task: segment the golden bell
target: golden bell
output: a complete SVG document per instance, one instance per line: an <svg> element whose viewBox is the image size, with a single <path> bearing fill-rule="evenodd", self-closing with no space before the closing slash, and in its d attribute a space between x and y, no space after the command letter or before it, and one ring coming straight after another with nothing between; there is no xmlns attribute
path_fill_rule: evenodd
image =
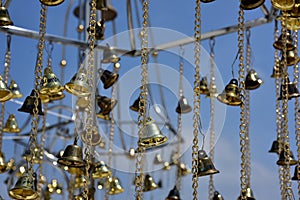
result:
<svg viewBox="0 0 300 200"><path fill-rule="evenodd" d="M143 191L146 192L154 190L158 188L158 185L154 182L153 177L148 174L145 175L144 186Z"/></svg>
<svg viewBox="0 0 300 200"><path fill-rule="evenodd" d="M246 188L248 189L241 191L241 196L238 197L238 200L242 200L243 199L242 196L246 197L246 200L255 200L253 193L253 192L250 188Z"/></svg>
<svg viewBox="0 0 300 200"><path fill-rule="evenodd" d="M18 111L23 112L25 112L33 115L35 113L33 112L35 108L35 102L34 104L37 95L35 90L32 90L30 96L27 96L21 108L18 109ZM38 106L37 104L38 113L36 114L40 115L44 115L43 111L42 110L42 105L41 100L40 98L36 99L38 100Z"/></svg>
<svg viewBox="0 0 300 200"><path fill-rule="evenodd" d="M104 20L99 20L101 21L97 21L95 27L95 36L96 40L104 40L104 36L105 26ZM89 29L90 29L88 26L87 30L89 33Z"/></svg>
<svg viewBox="0 0 300 200"><path fill-rule="evenodd" d="M5 157L4 153L0 151L0 173L3 173L11 169L14 165L14 161L12 158L7 164L5 161Z"/></svg>
<svg viewBox="0 0 300 200"><path fill-rule="evenodd" d="M248 90L253 90L258 88L263 82L258 76L257 72L253 69L251 69L247 74L245 80L245 89Z"/></svg>
<svg viewBox="0 0 300 200"><path fill-rule="evenodd" d="M300 180L298 174L300 173L298 172L299 168L298 165L296 165L294 171L294 177L293 175L292 180L299 181Z"/></svg>
<svg viewBox="0 0 300 200"><path fill-rule="evenodd" d="M289 165L296 165L298 163L294 158L293 152L290 149L289 152L286 152L286 150L284 147L280 152L278 161L276 162L278 166L279 164L280 166ZM285 159L285 158L285 153L287 157L287 159Z"/></svg>
<svg viewBox="0 0 300 200"><path fill-rule="evenodd" d="M108 47L104 49L103 54L103 58L101 62L104 63L115 63L119 62L120 59L113 48L108 46Z"/></svg>
<svg viewBox="0 0 300 200"><path fill-rule="evenodd" d="M11 79L9 88L13 94L12 98L21 98L23 96L21 92L20 93L20 89L16 82L13 80L12 81Z"/></svg>
<svg viewBox="0 0 300 200"><path fill-rule="evenodd" d="M142 129L142 136L138 142L138 145L142 147L148 148L160 146L164 144L168 141L168 138L162 134L157 124L150 118L149 118L146 123L144 127Z"/></svg>
<svg viewBox="0 0 300 200"><path fill-rule="evenodd" d="M286 81L288 81L287 96L288 100L293 99L291 98L296 98L300 96L298 89L295 83L289 81L289 79ZM280 95L278 99L279 100L283 100L283 98L284 98L286 94L284 93L287 92L283 89L285 86L284 82L283 84L282 82L281 87Z"/></svg>
<svg viewBox="0 0 300 200"><path fill-rule="evenodd" d="M286 50L291 51L293 51L295 49L295 45L292 37L289 31L287 31L286 34L286 41L284 42L283 38L283 37L282 33L277 40L273 44L273 46L275 49L283 51L284 47L284 44L285 43L286 47Z"/></svg>
<svg viewBox="0 0 300 200"><path fill-rule="evenodd" d="M118 178L114 177L110 177L110 179L109 177L106 183L106 187L108 190L108 194L111 195L119 194L123 192L124 192L124 188L122 187Z"/></svg>
<svg viewBox="0 0 300 200"><path fill-rule="evenodd" d="M214 194L213 198L210 200L224 200L224 199L221 194L217 191L215 191Z"/></svg>
<svg viewBox="0 0 300 200"><path fill-rule="evenodd" d="M19 127L18 129L18 124L14 114L10 114L7 121L6 121L5 125L3 129L4 132L13 133L19 133L20 131Z"/></svg>
<svg viewBox="0 0 300 200"><path fill-rule="evenodd" d="M168 195L165 200L182 200L180 198L180 194L176 186L173 186L175 187L171 190L170 191Z"/></svg>
<svg viewBox="0 0 300 200"><path fill-rule="evenodd" d="M192 111L192 108L188 103L187 97L186 99L184 96L181 96L178 102L178 105L176 109L176 112L180 114L184 113L188 113Z"/></svg>
<svg viewBox="0 0 300 200"><path fill-rule="evenodd" d="M41 84L42 85L39 91L42 94L48 94L49 96L53 94L58 94L56 93L61 92L65 89L64 88L57 77L53 72L51 68L52 67L46 67L44 70L44 75Z"/></svg>
<svg viewBox="0 0 300 200"><path fill-rule="evenodd" d="M65 96L63 92L56 92L58 93L49 95L49 100L50 102L63 99Z"/></svg>
<svg viewBox="0 0 300 200"><path fill-rule="evenodd" d="M97 103L101 110L100 113L104 114L105 115L109 114L116 105L117 104L117 100L113 99L111 99L105 96L97 95L96 97Z"/></svg>
<svg viewBox="0 0 300 200"><path fill-rule="evenodd" d="M295 4L295 0L271 0L271 2L274 8L284 11L291 10Z"/></svg>
<svg viewBox="0 0 300 200"><path fill-rule="evenodd" d="M102 71L101 69L99 72L100 78L103 84L104 89L106 89L110 88L113 84L117 82L119 75L116 73L111 72L107 70Z"/></svg>
<svg viewBox="0 0 300 200"><path fill-rule="evenodd" d="M4 102L9 100L13 97L13 93L11 91L7 86L5 82L4 82L2 77L0 75L0 102Z"/></svg>
<svg viewBox="0 0 300 200"><path fill-rule="evenodd" d="M49 103L50 102L50 98L48 94L39 94L39 96L41 100L41 102L45 104L45 103Z"/></svg>
<svg viewBox="0 0 300 200"><path fill-rule="evenodd" d="M240 0L240 7L245 10L250 10L260 7L263 3L264 5L265 0Z"/></svg>
<svg viewBox="0 0 300 200"><path fill-rule="evenodd" d="M287 66L291 66L295 65L299 62L299 58L297 54L293 51L287 51L286 54L287 54L286 57L287 55L286 60L286 64ZM280 63L283 67L284 65L284 55L283 53L280 61Z"/></svg>
<svg viewBox="0 0 300 200"><path fill-rule="evenodd" d="M200 150L198 154L198 172L197 177L204 176L215 174L220 172L214 167L213 163L210 158L209 158L204 150Z"/></svg>
<svg viewBox="0 0 300 200"><path fill-rule="evenodd" d="M138 97L130 107L131 110L137 112L139 111L139 109L140 97Z"/></svg>
<svg viewBox="0 0 300 200"><path fill-rule="evenodd" d="M282 78L283 76L283 72L281 67L275 65L273 68L273 72L272 73L271 78Z"/></svg>
<svg viewBox="0 0 300 200"><path fill-rule="evenodd" d="M180 163L178 167L179 167L180 173L182 176L185 176L191 173L191 169L188 169L184 163Z"/></svg>
<svg viewBox="0 0 300 200"><path fill-rule="evenodd" d="M104 162L105 161L100 161L96 163L95 164L92 174L92 178L94 179L98 179L105 178L109 177L112 173Z"/></svg>
<svg viewBox="0 0 300 200"><path fill-rule="evenodd" d="M208 82L206 77L204 77L200 80L199 87L198 85L195 89L195 91L198 95L201 94L208 95L209 93Z"/></svg>
<svg viewBox="0 0 300 200"><path fill-rule="evenodd" d="M65 83L65 89L70 93L76 96L81 97L88 96L90 93L90 88L87 82L88 81L87 74L84 68L80 68L78 72L72 78L66 85Z"/></svg>
<svg viewBox="0 0 300 200"><path fill-rule="evenodd" d="M85 163L83 159L82 151L81 147L75 144L71 145L68 145L64 151L62 157L57 160L57 163L62 165L65 166L79 168L85 167Z"/></svg>
<svg viewBox="0 0 300 200"><path fill-rule="evenodd" d="M274 140L272 144L271 149L270 148L269 153L275 153L279 154L280 150L280 146L278 140Z"/></svg>
<svg viewBox="0 0 300 200"><path fill-rule="evenodd" d="M20 178L18 180L13 188L9 190L9 196L14 199L26 200L30 200L37 199L39 195L36 190L36 180L34 180L35 178L32 173L28 172L24 172Z"/></svg>
<svg viewBox="0 0 300 200"><path fill-rule="evenodd" d="M64 2L64 0L40 0L41 3L47 6L56 6Z"/></svg>
<svg viewBox="0 0 300 200"><path fill-rule="evenodd" d="M0 26L6 26L13 25L13 23L10 18L7 8L6 9L3 5L2 7L2 1L0 4Z"/></svg>
<svg viewBox="0 0 300 200"><path fill-rule="evenodd" d="M238 84L238 81L235 79L231 79L231 81L226 86L223 92L217 96L217 99L221 102L228 105L234 106L238 106L242 104L242 101L240 92Z"/></svg>

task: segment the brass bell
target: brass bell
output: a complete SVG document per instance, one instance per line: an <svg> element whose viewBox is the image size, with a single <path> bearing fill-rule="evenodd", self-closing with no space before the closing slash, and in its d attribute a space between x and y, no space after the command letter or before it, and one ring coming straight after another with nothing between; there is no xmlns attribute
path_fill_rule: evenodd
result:
<svg viewBox="0 0 300 200"><path fill-rule="evenodd" d="M287 17L279 16L278 19L281 20L283 26L284 26L289 30L299 30L300 28L300 21L299 17L289 16Z"/></svg>
<svg viewBox="0 0 300 200"><path fill-rule="evenodd" d="M20 178L18 180L13 188L9 190L9 196L14 199L26 200L30 200L37 199L39 195L36 190L36 181L34 175L30 172L24 172Z"/></svg>
<svg viewBox="0 0 300 200"><path fill-rule="evenodd" d="M110 177L110 179L109 177L106 183L106 187L108 190L108 194L111 195L119 194L123 192L124 192L124 188L122 187L118 178L114 177Z"/></svg>
<svg viewBox="0 0 300 200"><path fill-rule="evenodd" d="M56 6L64 2L64 0L40 0L41 3L47 6Z"/></svg>
<svg viewBox="0 0 300 200"><path fill-rule="evenodd" d="M287 96L288 100L293 99L291 98L296 98L300 96L298 89L295 83L291 82L288 78L287 83L288 81L287 85L288 83L287 92ZM285 90L283 88L285 87L285 83L282 83L281 86L280 96L279 96L278 100L283 100L283 99L285 96Z"/></svg>
<svg viewBox="0 0 300 200"><path fill-rule="evenodd" d="M217 99L221 102L228 105L234 106L238 106L242 104L242 101L240 92L238 84L238 81L235 79L231 79L231 81L226 86L223 92L217 96Z"/></svg>
<svg viewBox="0 0 300 200"><path fill-rule="evenodd" d="M96 163L95 164L92 174L92 178L95 179L99 179L109 177L112 173L109 169L107 165L103 162L105 161L100 161Z"/></svg>
<svg viewBox="0 0 300 200"><path fill-rule="evenodd" d="M57 92L61 92L65 89L64 88L57 77L53 72L51 68L52 67L46 67L44 70L44 75L41 83L41 87L39 91L42 94L48 94L49 96L55 94L59 93Z"/></svg>
<svg viewBox="0 0 300 200"><path fill-rule="evenodd" d="M119 75L116 73L111 72L107 70L100 70L99 72L100 78L103 84L104 89L106 89L110 88L113 84L117 82Z"/></svg>
<svg viewBox="0 0 300 200"><path fill-rule="evenodd" d="M299 58L297 54L293 51L287 51L286 54L287 58L286 56L286 64L287 66L291 66L295 65L299 62ZM284 55L283 53L281 59L280 63L283 67L284 65Z"/></svg>
<svg viewBox="0 0 300 200"><path fill-rule="evenodd" d="M50 102L50 98L48 94L39 94L39 96L41 100L41 102L45 104L45 103L49 103Z"/></svg>
<svg viewBox="0 0 300 200"><path fill-rule="evenodd" d="M282 78L283 76L283 72L281 67L275 65L273 68L273 72L272 73L271 78Z"/></svg>
<svg viewBox="0 0 300 200"><path fill-rule="evenodd" d="M284 147L280 152L278 162L277 160L277 165L283 166L286 165L296 165L297 163L297 162L294 158L293 152L290 149L287 153L285 148ZM287 158L286 160L285 155L286 153Z"/></svg>
<svg viewBox="0 0 300 200"><path fill-rule="evenodd" d="M16 118L14 114L10 114L7 121L6 121L5 125L3 129L4 132L13 133L19 133L20 131L19 127L18 129L18 124Z"/></svg>
<svg viewBox="0 0 300 200"><path fill-rule="evenodd" d="M265 0L240 0L240 7L245 10L250 10L260 7L263 3L264 5Z"/></svg>
<svg viewBox="0 0 300 200"><path fill-rule="evenodd" d="M191 169L188 169L184 163L180 163L178 167L179 167L180 173L182 176L185 176L191 173Z"/></svg>
<svg viewBox="0 0 300 200"><path fill-rule="evenodd" d="M146 192L154 190L158 188L158 186L153 179L153 177L148 174L145 175L144 186L143 191Z"/></svg>
<svg viewBox="0 0 300 200"><path fill-rule="evenodd" d="M274 140L272 144L271 149L270 148L269 153L275 153L279 154L280 150L280 146L278 140Z"/></svg>
<svg viewBox="0 0 300 200"><path fill-rule="evenodd" d="M199 86L198 85L195 89L195 91L198 95L201 94L207 95L209 94L209 90L208 85L207 77L203 77L200 81Z"/></svg>
<svg viewBox="0 0 300 200"><path fill-rule="evenodd" d="M72 78L65 86L66 91L76 96L81 97L88 96L90 93L90 87L88 84L88 80L86 71L84 68L80 68L78 72Z"/></svg>
<svg viewBox="0 0 300 200"><path fill-rule="evenodd" d="M170 191L168 195L165 200L182 200L180 198L180 194L176 186L173 186L175 187L171 190Z"/></svg>
<svg viewBox="0 0 300 200"><path fill-rule="evenodd" d="M116 105L117 104L117 100L108 98L109 97L103 96L98 95L96 98L98 106L99 106L101 110L100 111L96 116L98 117L106 120L107 118L110 119L109 114Z"/></svg>
<svg viewBox="0 0 300 200"><path fill-rule="evenodd" d="M25 112L33 115L34 114L35 104L36 96L37 98L36 90L32 90L30 96L27 96L21 108L18 109L18 111L23 112ZM40 115L44 115L43 111L42 110L42 103L40 98L38 98L37 100L38 104L37 105L38 113L36 114Z"/></svg>
<svg viewBox="0 0 300 200"><path fill-rule="evenodd" d="M12 158L7 164L5 161L5 157L4 153L0 151L0 173L3 173L11 169L14 165L14 161Z"/></svg>
<svg viewBox="0 0 300 200"><path fill-rule="evenodd" d="M79 188L84 187L85 184L89 185L90 184L88 180L86 180L84 175L76 175L75 180L74 186L75 188Z"/></svg>
<svg viewBox="0 0 300 200"><path fill-rule="evenodd" d="M186 99L184 96L181 96L178 102L178 105L176 109L176 112L180 114L184 113L188 113L192 111L192 108L188 103L187 97Z"/></svg>
<svg viewBox="0 0 300 200"><path fill-rule="evenodd" d="M204 150L200 150L198 154L198 177L203 176L204 176L215 174L220 172L214 167L213 163L210 158L209 158Z"/></svg>
<svg viewBox="0 0 300 200"><path fill-rule="evenodd" d="M285 43L286 50L291 51L293 51L295 49L295 45L292 37L289 31L287 31L286 34L286 41L284 42L283 40L283 35L281 34L277 40L273 44L273 46L275 49L283 51L284 47L284 44Z"/></svg>
<svg viewBox="0 0 300 200"><path fill-rule="evenodd" d="M83 159L82 151L81 147L75 144L71 145L68 145L64 151L62 157L57 160L57 163L62 165L65 166L79 168L85 167L85 163Z"/></svg>
<svg viewBox="0 0 300 200"><path fill-rule="evenodd" d="M168 138L162 134L157 124L150 118L149 118L144 126L141 131L142 131L142 136L138 142L138 145L142 147L148 148L160 146L164 144L168 141Z"/></svg>
<svg viewBox="0 0 300 200"><path fill-rule="evenodd" d="M7 85L3 80L2 76L0 76L0 102L4 102L9 100L13 97L13 93L11 91L7 86Z"/></svg>
<svg viewBox="0 0 300 200"><path fill-rule="evenodd" d="M95 25L95 36L96 40L104 40L104 36L105 26L104 20L99 20L101 21L97 21ZM87 30L89 33L89 29L90 29L88 26Z"/></svg>
<svg viewBox="0 0 300 200"><path fill-rule="evenodd" d="M12 81L11 79L9 88L13 94L12 98L21 98L23 96L21 92L20 93L20 89L16 82L13 80Z"/></svg>
<svg viewBox="0 0 300 200"><path fill-rule="evenodd" d="M295 4L295 0L271 0L271 2L274 8L284 11L291 10Z"/></svg>
<svg viewBox="0 0 300 200"><path fill-rule="evenodd" d="M250 90L257 89L263 82L258 76L257 72L253 69L251 69L247 74L245 80L245 88L246 90Z"/></svg>
<svg viewBox="0 0 300 200"><path fill-rule="evenodd" d="M49 95L49 100L50 102L63 99L65 96L63 92L56 92L58 93Z"/></svg>
<svg viewBox="0 0 300 200"><path fill-rule="evenodd" d="M6 26L13 25L13 23L10 18L7 8L6 9L3 5L2 7L2 1L0 4L0 26Z"/></svg>
<svg viewBox="0 0 300 200"><path fill-rule="evenodd" d="M247 188L246 190L242 190L241 192L241 196L238 197L238 200L242 200L243 199L242 196L247 198L245 199L248 200L255 200L253 193L254 192L250 189L252 188Z"/></svg>
<svg viewBox="0 0 300 200"><path fill-rule="evenodd" d="M109 46L108 47L104 49L103 54L103 58L101 62L104 63L115 63L119 62L120 59L113 48Z"/></svg>
<svg viewBox="0 0 300 200"><path fill-rule="evenodd" d="M139 111L139 109L140 97L138 97L130 107L131 110L137 112Z"/></svg>
<svg viewBox="0 0 300 200"><path fill-rule="evenodd" d="M223 196L217 191L214 191L214 195L212 199L210 200L224 200Z"/></svg>
<svg viewBox="0 0 300 200"><path fill-rule="evenodd" d="M298 172L299 168L298 165L296 165L294 171L294 177L293 175L292 180L299 181L300 180L298 174L300 173Z"/></svg>

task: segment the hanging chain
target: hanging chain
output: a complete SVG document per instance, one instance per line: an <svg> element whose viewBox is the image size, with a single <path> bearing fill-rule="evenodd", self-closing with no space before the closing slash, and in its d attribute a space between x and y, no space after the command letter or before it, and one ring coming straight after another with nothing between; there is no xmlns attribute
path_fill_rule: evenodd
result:
<svg viewBox="0 0 300 200"><path fill-rule="evenodd" d="M142 38L141 45L142 45L141 50L141 58L142 70L141 74L142 78L141 83L142 85L140 91L140 96L138 122L138 135L139 139L138 144L138 152L136 156L136 165L135 174L136 178L135 191L136 199L139 200L143 199L143 185L144 181L143 164L144 150L145 149L140 146L140 140L142 136L142 132L144 127L146 123L146 118L147 98L147 94L148 94L147 90L148 86L147 87L148 81L148 61L149 57L148 42L148 18L149 4L149 0L143 0L143 25L141 34Z"/></svg>
<svg viewBox="0 0 300 200"><path fill-rule="evenodd" d="M195 14L194 29L194 52L195 66L194 85L193 106L194 106L193 113L193 131L194 139L193 137L192 156L192 180L193 196L193 200L197 200L198 198L198 190L197 192L198 186L198 149L199 151L198 142L199 129L200 115L200 96L196 92L200 82L200 52L201 48L200 44L201 36L201 5L200 0L196 0Z"/></svg>

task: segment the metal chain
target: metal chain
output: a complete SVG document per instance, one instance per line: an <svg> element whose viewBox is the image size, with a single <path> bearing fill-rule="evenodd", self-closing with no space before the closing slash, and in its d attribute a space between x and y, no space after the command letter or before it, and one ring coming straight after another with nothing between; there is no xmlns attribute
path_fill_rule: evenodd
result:
<svg viewBox="0 0 300 200"><path fill-rule="evenodd" d="M193 200L197 200L198 198L198 190L197 192L198 186L198 149L199 151L198 142L199 129L200 113L200 96L196 92L200 82L200 52L201 48L200 44L201 36L201 4L200 0L196 0L195 14L194 29L194 52L195 66L194 85L193 106L194 106L193 113L193 133L194 139L193 137L192 156L192 180L193 196Z"/></svg>
<svg viewBox="0 0 300 200"><path fill-rule="evenodd" d="M144 0L142 1L143 5L143 25L141 34L142 38L141 45L142 45L141 50L141 57L142 71L141 76L142 76L140 93L140 97L138 117L138 135L139 139L138 146L138 152L136 156L136 162L135 177L136 175L135 191L136 199L139 200L143 199L143 185L144 181L143 164L144 150L145 149L140 146L140 140L142 136L142 132L144 127L146 123L146 118L147 98L147 94L148 94L147 90L148 86L147 87L148 81L148 61L149 57L148 42L148 20L149 2L148 0Z"/></svg>

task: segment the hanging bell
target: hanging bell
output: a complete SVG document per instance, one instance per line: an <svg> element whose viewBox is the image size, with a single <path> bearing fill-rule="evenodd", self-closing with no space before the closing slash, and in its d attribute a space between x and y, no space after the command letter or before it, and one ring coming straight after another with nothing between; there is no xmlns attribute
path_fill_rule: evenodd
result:
<svg viewBox="0 0 300 200"><path fill-rule="evenodd" d="M13 80L12 81L11 79L9 88L13 94L12 98L21 98L23 96L21 92L20 93L20 89L16 82Z"/></svg>
<svg viewBox="0 0 300 200"><path fill-rule="evenodd" d="M35 178L31 172L24 172L20 178L18 180L13 188L9 190L9 196L14 199L27 200L32 200L37 199L39 195L36 190L36 182Z"/></svg>
<svg viewBox="0 0 300 200"><path fill-rule="evenodd" d="M2 76L0 76L0 102L4 102L9 100L13 97L13 93L11 91L7 86L5 82L3 80Z"/></svg>
<svg viewBox="0 0 300 200"><path fill-rule="evenodd" d="M166 143L168 139L167 137L162 134L157 124L150 118L148 118L146 123L144 127L142 128L141 133L142 131L142 136L138 142L138 145L142 147L148 148L160 146Z"/></svg>
<svg viewBox="0 0 300 200"><path fill-rule="evenodd" d="M296 55L295 51L287 51L286 54L287 58L286 56L286 64L287 66L291 66L295 65L299 62L299 58L297 54ZM284 55L283 53L281 59L280 63L283 67L284 65Z"/></svg>
<svg viewBox="0 0 300 200"><path fill-rule="evenodd" d="M214 191L214 195L212 199L210 200L224 200L223 196L217 191Z"/></svg>
<svg viewBox="0 0 300 200"><path fill-rule="evenodd" d="M214 1L216 0L199 0L204 3L209 3Z"/></svg>
<svg viewBox="0 0 300 200"><path fill-rule="evenodd" d="M92 178L94 179L98 179L105 178L109 177L112 173L109 169L107 165L103 162L105 161L100 161L96 163L95 164L92 174Z"/></svg>
<svg viewBox="0 0 300 200"><path fill-rule="evenodd" d="M154 190L158 188L158 186L153 179L153 177L148 174L145 175L144 186L143 191L146 192Z"/></svg>
<svg viewBox="0 0 300 200"><path fill-rule="evenodd" d="M264 5L265 0L240 0L240 7L245 10L250 10L260 7L263 3Z"/></svg>
<svg viewBox="0 0 300 200"><path fill-rule="evenodd" d="M119 62L120 59L113 48L109 46L108 47L104 49L103 54L103 58L101 62L104 63L115 63Z"/></svg>
<svg viewBox="0 0 300 200"><path fill-rule="evenodd" d="M257 72L253 69L251 69L247 74L245 80L245 89L248 90L253 90L258 88L263 82L258 76Z"/></svg>
<svg viewBox="0 0 300 200"><path fill-rule="evenodd" d="M172 190L171 189L168 195L165 200L182 200L180 198L180 194L176 186L176 184Z"/></svg>
<svg viewBox="0 0 300 200"><path fill-rule="evenodd" d="M280 146L278 140L274 140L272 144L271 149L270 148L269 153L275 153L279 154L280 150Z"/></svg>
<svg viewBox="0 0 300 200"><path fill-rule="evenodd" d="M99 70L99 72L100 78L103 84L104 89L106 89L110 88L113 84L117 82L119 75L116 73L111 72L107 70Z"/></svg>
<svg viewBox="0 0 300 200"><path fill-rule="evenodd" d="M296 165L298 163L294 158L293 152L290 149L287 153L285 148L283 148L280 152L278 162L277 160L277 165L283 166L286 165ZM285 155L286 153L287 158L286 160Z"/></svg>
<svg viewBox="0 0 300 200"><path fill-rule="evenodd" d="M209 158L204 150L200 150L198 154L198 177L203 176L204 176L215 174L220 172L214 167L214 166L210 158Z"/></svg>
<svg viewBox="0 0 300 200"><path fill-rule="evenodd" d="M64 0L40 0L41 3L47 6L56 6L64 2Z"/></svg>
<svg viewBox="0 0 300 200"><path fill-rule="evenodd" d="M231 81L226 86L223 92L217 96L217 99L221 102L228 105L234 106L238 106L242 104L242 102L241 95L239 90L238 81L235 79L231 79Z"/></svg>
<svg viewBox="0 0 300 200"><path fill-rule="evenodd" d="M181 96L178 102L178 105L176 109L176 112L180 114L187 113L191 112L192 111L192 107L188 104L188 102L187 98L183 97L185 96Z"/></svg>
<svg viewBox="0 0 300 200"><path fill-rule="evenodd" d="M286 39L284 42L283 37L282 33L277 40L273 44L273 46L275 49L283 51L284 47L285 44L286 46L285 45L286 50L291 51L293 51L295 49L295 45L292 37L289 31L287 31L286 34Z"/></svg>
<svg viewBox="0 0 300 200"><path fill-rule="evenodd" d="M5 157L4 153L0 151L0 173L3 173L11 169L14 165L14 161L12 158L7 164L5 161Z"/></svg>
<svg viewBox="0 0 300 200"><path fill-rule="evenodd" d="M40 97L41 101L43 104L48 103L50 102L50 98L48 94L39 94L39 99Z"/></svg>
<svg viewBox="0 0 300 200"><path fill-rule="evenodd" d="M34 114L35 105L35 101L37 96L36 90L32 90L30 96L27 96L21 108L17 109L19 110L17 111L24 112L28 113L32 115ZM42 105L41 100L39 97L37 100L38 103L37 106L38 113L36 114L40 115L44 115L44 114L42 110Z"/></svg>
<svg viewBox="0 0 300 200"><path fill-rule="evenodd" d="M271 0L271 2L274 8L278 9L282 11L284 11L291 10L295 4L295 0Z"/></svg>
<svg viewBox="0 0 300 200"><path fill-rule="evenodd" d="M82 151L81 147L75 144L71 145L68 145L64 151L62 157L57 160L57 163L62 165L65 166L79 168L85 167L85 163L83 159Z"/></svg>
<svg viewBox="0 0 300 200"><path fill-rule="evenodd" d="M6 121L5 125L3 129L4 132L13 133L19 133L20 131L19 127L18 129L18 124L16 118L14 114L10 114L7 121Z"/></svg>
<svg viewBox="0 0 300 200"><path fill-rule="evenodd" d="M58 94L56 93L61 92L65 89L64 88L57 77L53 72L51 68L52 67L46 67L44 70L44 75L41 84L42 85L39 91L42 94L48 94L49 96L53 94Z"/></svg>
<svg viewBox="0 0 300 200"><path fill-rule="evenodd" d="M3 5L2 7L2 1L0 4L0 26L6 26L13 25L13 23L10 18L7 8L6 9Z"/></svg>
<svg viewBox="0 0 300 200"><path fill-rule="evenodd" d="M88 84L88 80L86 71L84 68L80 68L78 72L72 78L65 86L66 91L67 91L72 94L76 96L81 97L88 96L90 93L90 88Z"/></svg>
<svg viewBox="0 0 300 200"><path fill-rule="evenodd" d="M288 86L287 93L288 93L287 96L288 100L293 99L291 98L296 98L300 96L298 89L295 83L291 82L290 82L289 78L287 81ZM282 82L281 87L280 95L278 99L279 100L283 100L283 98L284 98L286 94L285 95L285 90L283 89L285 86L284 82L283 84Z"/></svg>
<svg viewBox="0 0 300 200"><path fill-rule="evenodd" d="M292 180L297 181L299 181L300 179L299 178L299 174L298 176L299 172L298 170L299 170L298 164L297 166L296 164L294 171L294 177L293 175Z"/></svg>
<svg viewBox="0 0 300 200"><path fill-rule="evenodd" d="M140 97L138 97L130 107L131 110L137 112L139 111L139 109Z"/></svg>
<svg viewBox="0 0 300 200"><path fill-rule="evenodd" d="M191 169L188 169L184 163L180 163L178 167L179 167L180 173L182 176L185 176L191 173Z"/></svg>
<svg viewBox="0 0 300 200"><path fill-rule="evenodd" d="M246 189L241 191L241 196L238 197L238 200L240 200L245 199L242 197L246 197L246 200L255 200L253 193L254 192L250 189L252 188L248 188Z"/></svg>
<svg viewBox="0 0 300 200"><path fill-rule="evenodd" d="M105 120L110 119L109 114L116 105L117 104L117 100L108 98L109 97L103 96L98 95L96 98L98 106L99 106L101 110L100 111L96 116Z"/></svg>
<svg viewBox="0 0 300 200"><path fill-rule="evenodd" d="M201 94L207 95L209 94L209 90L208 85L207 77L203 77L200 81L199 86L198 85L195 89L195 91L198 95Z"/></svg>
<svg viewBox="0 0 300 200"><path fill-rule="evenodd" d="M273 72L272 73L271 78L282 78L283 76L283 72L281 67L275 65L273 68Z"/></svg>
<svg viewBox="0 0 300 200"><path fill-rule="evenodd" d="M56 92L58 93L49 95L49 100L50 102L63 99L65 96L63 92Z"/></svg>
<svg viewBox="0 0 300 200"><path fill-rule="evenodd" d="M109 177L106 183L106 187L108 190L108 194L110 195L114 195L119 194L123 192L124 192L124 188L122 187L118 178L114 177L110 177L110 179Z"/></svg>
<svg viewBox="0 0 300 200"><path fill-rule="evenodd" d="M107 5L105 8L101 9L101 18L105 21L110 21L114 20L117 16L117 12L111 5Z"/></svg>

